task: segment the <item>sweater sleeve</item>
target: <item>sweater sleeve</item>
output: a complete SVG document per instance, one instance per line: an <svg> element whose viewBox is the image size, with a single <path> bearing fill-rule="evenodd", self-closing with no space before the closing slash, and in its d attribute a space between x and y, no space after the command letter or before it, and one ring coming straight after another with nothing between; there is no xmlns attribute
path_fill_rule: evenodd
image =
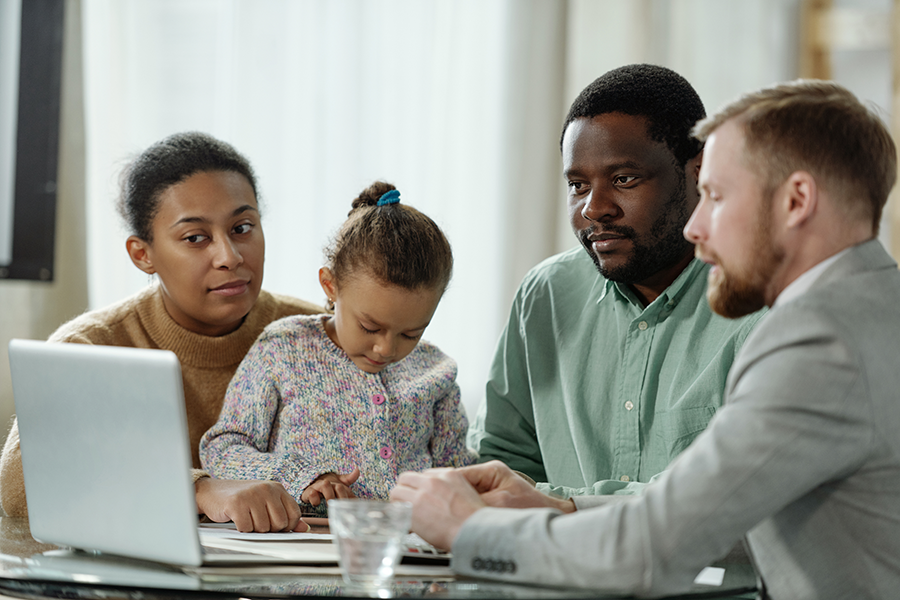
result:
<svg viewBox="0 0 900 600"><path fill-rule="evenodd" d="M453 372L444 376L453 379L433 407L433 430L430 446L434 467L460 467L474 463L478 457L478 453L466 447L466 436L468 428L468 421L460 401L460 389L455 380L455 367Z"/></svg>
<svg viewBox="0 0 900 600"><path fill-rule="evenodd" d="M6 515L17 517L28 516L24 485L24 479L22 467L17 420L14 419L0 458L0 503Z"/></svg>
<svg viewBox="0 0 900 600"><path fill-rule="evenodd" d="M265 332L251 349L239 367L227 390L223 407L218 420L204 435L200 443L200 454L203 467L214 477L224 479L259 480L279 481L298 502L302 493L320 474L337 471L337 465L312 464L297 452L270 452L275 434L276 423L282 402L279 369L285 362L284 357L290 344L275 336L268 336Z"/></svg>

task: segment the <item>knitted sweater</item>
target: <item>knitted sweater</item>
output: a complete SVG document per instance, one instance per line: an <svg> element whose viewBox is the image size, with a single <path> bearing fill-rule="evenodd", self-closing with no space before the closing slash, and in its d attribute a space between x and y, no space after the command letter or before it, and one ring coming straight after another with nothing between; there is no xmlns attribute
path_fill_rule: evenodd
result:
<svg viewBox="0 0 900 600"><path fill-rule="evenodd" d="M178 325L166 312L160 290L155 284L133 296L106 308L86 313L61 326L48 340L54 342L68 342L172 350L181 362L187 418L194 466L200 468L198 446L201 436L217 419L228 384L240 362L257 337L270 322L289 315L321 313L321 307L298 299L262 291L254 306L238 329L224 336L212 337L191 332ZM0 503L7 514L13 516L27 515L17 423L14 422L0 458ZM195 470L194 480L204 473Z"/></svg>
<svg viewBox="0 0 900 600"><path fill-rule="evenodd" d="M215 477L235 479L259 479L280 481L299 503L302 491L323 473L348 473L359 466L361 477L350 489L359 497L386 499L400 472L440 466L461 466L473 463L478 456L465 445L467 421L460 402L456 363L430 343L421 341L407 357L374 374L361 371L329 337L324 328L326 315L289 317L269 325L239 367L229 387L219 420L204 436L199 447L204 467Z"/></svg>

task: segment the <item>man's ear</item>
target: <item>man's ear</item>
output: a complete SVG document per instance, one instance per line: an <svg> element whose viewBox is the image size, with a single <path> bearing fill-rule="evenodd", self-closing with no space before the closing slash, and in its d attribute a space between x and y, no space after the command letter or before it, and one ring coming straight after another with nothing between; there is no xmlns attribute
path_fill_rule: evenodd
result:
<svg viewBox="0 0 900 600"><path fill-rule="evenodd" d="M135 266L146 273L151 275L156 273L149 250L150 246L147 242L135 236L129 236L126 241L126 248L130 258Z"/></svg>
<svg viewBox="0 0 900 600"><path fill-rule="evenodd" d="M801 226L814 216L818 208L819 196L819 191L815 180L809 172L803 171L796 171L790 175L776 193L780 196L781 208L785 217L784 223L787 228L796 228Z"/></svg>
<svg viewBox="0 0 900 600"><path fill-rule="evenodd" d="M697 189L699 182L699 174L702 162L703 153L702 149L695 157L688 159L684 166L684 170L686 181L686 185L690 186L693 189Z"/></svg>
<svg viewBox="0 0 900 600"><path fill-rule="evenodd" d="M699 174L702 162L703 154L703 150L701 150L694 159L691 160L694 162L692 173L693 173L695 186L699 183Z"/></svg>
<svg viewBox="0 0 900 600"><path fill-rule="evenodd" d="M320 284L329 301L333 303L336 297L336 283L332 272L326 267L321 267L318 272Z"/></svg>

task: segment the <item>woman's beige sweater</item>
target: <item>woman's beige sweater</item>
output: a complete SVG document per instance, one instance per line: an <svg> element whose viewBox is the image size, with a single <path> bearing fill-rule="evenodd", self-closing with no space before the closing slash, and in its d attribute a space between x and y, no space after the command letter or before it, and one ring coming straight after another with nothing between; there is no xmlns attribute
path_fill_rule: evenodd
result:
<svg viewBox="0 0 900 600"><path fill-rule="evenodd" d="M104 309L88 312L64 324L50 337L50 341L160 349L170 350L176 354L181 363L187 417L194 468L194 481L201 476L198 446L203 433L217 421L226 389L237 367L257 337L268 324L283 317L298 314L317 314L325 311L320 307L302 300L263 291L242 325L230 334L214 337L194 333L178 325L166 312L160 290L155 284L133 296ZM26 516L27 511L17 423L14 422L0 458L0 503L9 516Z"/></svg>

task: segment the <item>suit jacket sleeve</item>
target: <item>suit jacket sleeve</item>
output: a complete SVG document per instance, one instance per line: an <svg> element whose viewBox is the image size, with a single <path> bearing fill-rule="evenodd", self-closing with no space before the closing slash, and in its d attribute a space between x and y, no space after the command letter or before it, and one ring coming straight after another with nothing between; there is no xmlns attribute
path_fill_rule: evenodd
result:
<svg viewBox="0 0 900 600"><path fill-rule="evenodd" d="M792 303L771 312L749 338L730 375L725 404L709 427L644 494L626 502L615 502L563 516L555 511L483 509L465 523L453 545L453 568L462 573L519 581L574 585L636 595L672 594L687 591L698 571L726 554L747 531L827 482L854 471L863 463L872 443L872 417L859 355L846 340L851 338L826 314L799 309Z"/></svg>

